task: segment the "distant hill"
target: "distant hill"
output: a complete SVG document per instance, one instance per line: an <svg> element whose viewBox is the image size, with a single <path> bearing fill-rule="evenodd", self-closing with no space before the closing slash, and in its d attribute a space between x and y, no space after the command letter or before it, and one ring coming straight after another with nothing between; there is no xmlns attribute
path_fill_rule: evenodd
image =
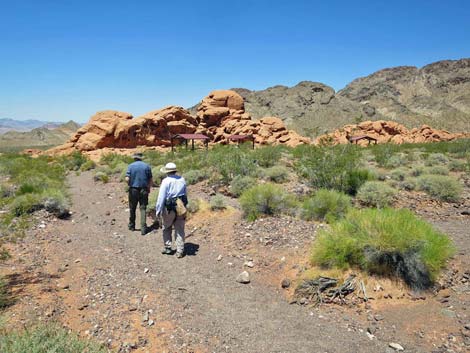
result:
<svg viewBox="0 0 470 353"><path fill-rule="evenodd" d="M278 116L291 128L301 133L312 136L341 127L346 124L359 122L365 120L393 120L411 128L427 124L437 128L455 132L470 131L470 59L440 61L421 68L407 66L381 70L366 77L356 79L338 92L323 83L304 81L293 87L277 86L258 91L253 91L243 88L232 89L244 97L246 111L256 118L267 116ZM197 105L189 109L195 113Z"/></svg>
<svg viewBox="0 0 470 353"><path fill-rule="evenodd" d="M35 128L44 127L51 129L55 128L65 123L62 122L51 122L32 119L24 120L18 120L7 118L0 118L0 134L10 131L17 131L21 132L30 131Z"/></svg>
<svg viewBox="0 0 470 353"><path fill-rule="evenodd" d="M80 128L80 125L72 121L70 121L51 129L50 126L35 128L30 131L24 132L10 131L0 135L0 149L5 150L18 150L26 148L43 148L55 146L62 144L70 138L73 133Z"/></svg>

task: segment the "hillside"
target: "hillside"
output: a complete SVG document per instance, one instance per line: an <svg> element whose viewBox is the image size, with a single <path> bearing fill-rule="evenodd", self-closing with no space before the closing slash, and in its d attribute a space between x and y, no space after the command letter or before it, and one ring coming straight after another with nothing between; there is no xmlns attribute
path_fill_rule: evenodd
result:
<svg viewBox="0 0 470 353"><path fill-rule="evenodd" d="M421 68L409 66L384 69L365 77L356 79L338 92L323 83L304 81L292 87L288 87L279 85L258 91L253 91L243 88L232 89L244 97L246 110L255 118L266 116L278 116L291 128L302 134L316 136L326 130L331 131L344 125L367 120L392 120L402 124L409 128L419 127L423 124L455 132L470 131L470 59L440 61ZM196 111L197 107L192 107L190 111Z"/></svg>
<svg viewBox="0 0 470 353"><path fill-rule="evenodd" d="M10 131L26 132L36 128L44 127L49 129L53 129L58 127L64 123L56 122L50 122L39 120L32 119L22 120L18 120L7 118L0 118L0 134Z"/></svg>
<svg viewBox="0 0 470 353"><path fill-rule="evenodd" d="M76 130L80 128L80 125L72 121L66 123L52 129L47 127L39 127L26 132L10 131L0 135L0 149L7 150L14 150L32 147L49 147L59 145L68 140L72 134L76 132Z"/></svg>

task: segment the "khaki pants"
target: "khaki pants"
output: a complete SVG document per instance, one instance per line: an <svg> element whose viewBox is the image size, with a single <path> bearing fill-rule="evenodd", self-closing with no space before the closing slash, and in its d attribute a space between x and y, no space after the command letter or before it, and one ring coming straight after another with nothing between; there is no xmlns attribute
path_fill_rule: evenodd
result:
<svg viewBox="0 0 470 353"><path fill-rule="evenodd" d="M163 222L163 237L164 247L170 248L172 244L172 229L174 226L175 234L175 239L177 253L178 252L184 253L184 244L185 234L184 230L185 224L185 217L180 217L176 216L176 211L168 211L165 207L162 214Z"/></svg>

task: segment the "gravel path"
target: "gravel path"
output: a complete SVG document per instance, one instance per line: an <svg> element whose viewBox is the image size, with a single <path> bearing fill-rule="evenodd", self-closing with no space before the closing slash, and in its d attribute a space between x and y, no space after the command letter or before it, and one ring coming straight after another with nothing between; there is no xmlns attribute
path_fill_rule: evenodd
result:
<svg viewBox="0 0 470 353"><path fill-rule="evenodd" d="M276 290L261 285L253 275L250 285L239 284L234 280L243 267L243 259L237 259L217 261L220 249L202 232L196 232L187 241L189 255L182 259L160 255L161 235L154 232L143 237L137 232L126 231L127 215L122 184L112 183L105 185L94 183L90 174L84 173L79 176L70 176L71 191L73 199L73 221L61 222L47 231L54 240L49 247L50 262L58 266L62 263L72 275L69 282L62 286L67 290L60 297L72 308L64 308L66 313L71 313L74 306L80 311L79 320L90 323L88 333L124 351L130 347L143 351L156 352L152 336L161 336L162 345L173 351L244 352L381 352L386 350L386 343L368 339L365 333L349 332L345 325L320 317L316 313L288 303ZM131 338L125 332L137 329L137 335ZM74 294L70 301L64 300L70 293ZM81 296L77 304L73 301Z"/></svg>

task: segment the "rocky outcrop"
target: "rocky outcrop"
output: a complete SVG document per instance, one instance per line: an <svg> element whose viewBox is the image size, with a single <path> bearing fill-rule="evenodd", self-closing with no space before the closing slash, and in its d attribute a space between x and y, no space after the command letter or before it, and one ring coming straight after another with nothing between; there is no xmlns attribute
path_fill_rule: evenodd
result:
<svg viewBox="0 0 470 353"><path fill-rule="evenodd" d="M92 117L88 123L78 130L72 138L65 144L50 150L50 153L64 154L77 150L87 152L106 148L125 149L134 148L142 146L151 147L167 147L171 145L171 137L176 134L201 133L206 134L210 139L210 143L228 143L228 137L233 134L254 135L256 144L283 144L294 146L304 143L310 143L310 140L288 130L280 119L272 117L264 118L258 121L253 121L249 114L245 113L244 108L243 98L234 91L214 91L201 101L196 117L192 116L187 110L181 107L171 106L150 112L137 118L133 118L132 114L111 110L99 112Z"/></svg>
<svg viewBox="0 0 470 353"><path fill-rule="evenodd" d="M434 129L424 124L419 128L408 129L404 126L396 122L380 120L378 121L366 121L359 124L351 125L347 125L329 134L323 135L316 139L314 144L325 145L345 144L350 143L351 138L364 136L377 140L377 143L393 143L397 144L408 143L422 143L444 141L450 141L458 138L467 137L468 134L458 133L460 134L450 133L447 131ZM363 139L356 142L360 145L367 145L369 140Z"/></svg>

